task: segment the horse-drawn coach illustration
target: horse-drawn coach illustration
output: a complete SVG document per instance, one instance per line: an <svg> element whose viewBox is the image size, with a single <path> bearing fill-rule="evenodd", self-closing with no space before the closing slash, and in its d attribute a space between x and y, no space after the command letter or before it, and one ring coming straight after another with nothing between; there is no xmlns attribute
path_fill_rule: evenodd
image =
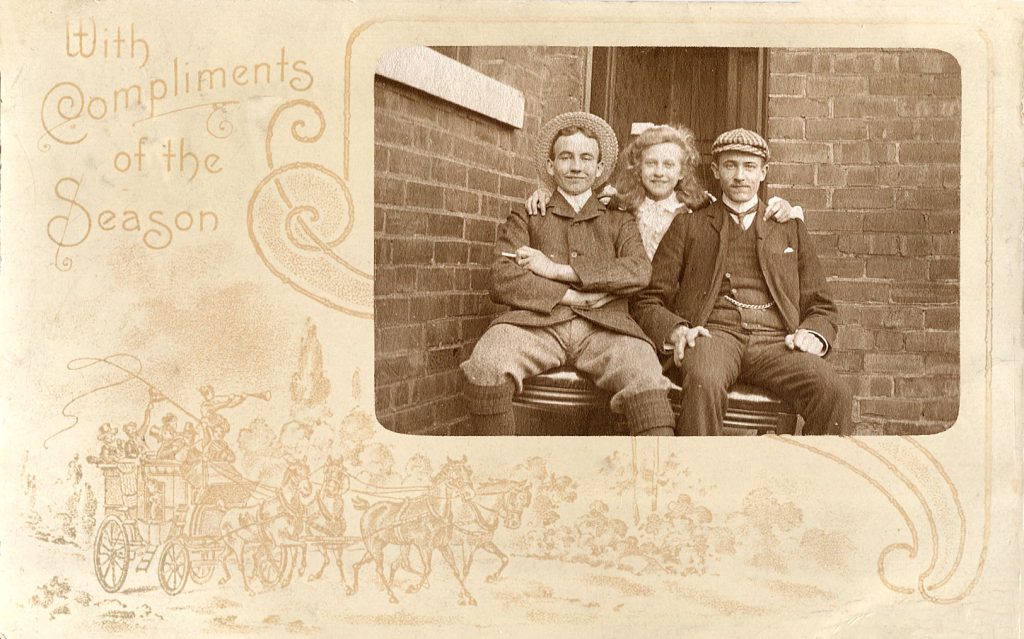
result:
<svg viewBox="0 0 1024 639"><path fill-rule="evenodd" d="M220 565L225 584L236 569L248 594L289 585L296 574L304 576L310 555L318 552L323 562L309 580L319 580L333 560L348 595L358 590L359 568L371 562L390 601L398 602L392 587L399 569L420 577L406 592L415 592L428 584L434 552L439 551L460 586L459 603L476 604L465 583L476 552L482 548L497 557L501 565L487 580L496 580L510 560L492 540L500 524L516 529L531 498L529 484L507 480L475 482L466 458L448 459L424 485L378 485L349 473L342 458L330 456L312 471L307 460L283 453L276 461L283 469L276 483L252 481L235 468L236 453L225 437L231 426L217 411L239 405L248 396L269 401L270 393L215 396L210 386L201 388L202 408L196 416L152 389L141 425L129 421L119 430L107 423L99 427L100 454L86 458L103 473L103 516L93 543L93 566L102 589L112 593L122 590L130 572L147 572L154 563L160 587L171 596L182 592L188 583L206 584ZM363 551L353 565L352 585L346 581L343 555L346 550ZM358 535L346 535L346 501L353 516L360 515ZM154 407L166 400L179 410L167 412L154 424ZM398 554L386 571L384 548L398 546ZM178 412L196 420L179 425ZM409 559L415 549L418 567Z"/></svg>

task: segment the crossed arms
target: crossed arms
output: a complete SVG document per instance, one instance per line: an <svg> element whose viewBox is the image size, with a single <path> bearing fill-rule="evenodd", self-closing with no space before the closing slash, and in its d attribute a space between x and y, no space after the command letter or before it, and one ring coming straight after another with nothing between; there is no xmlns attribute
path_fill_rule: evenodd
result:
<svg viewBox="0 0 1024 639"><path fill-rule="evenodd" d="M574 235L579 241L578 256L570 258L571 251L565 238L573 234L558 232L557 225L570 224L572 220L553 215L543 219L529 219L525 211L514 211L499 230L491 273L491 298L495 303L546 314L551 312L559 305L598 308L615 298L632 295L648 284L652 272L635 221L627 214L607 211L594 218L577 222L584 228ZM610 247L590 225L611 224L614 238ZM571 264L555 261L559 258L570 260Z"/></svg>

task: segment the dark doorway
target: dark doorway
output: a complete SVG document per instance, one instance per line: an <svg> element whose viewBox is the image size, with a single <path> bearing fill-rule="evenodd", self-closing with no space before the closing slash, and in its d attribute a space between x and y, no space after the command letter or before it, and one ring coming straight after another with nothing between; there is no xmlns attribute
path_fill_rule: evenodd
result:
<svg viewBox="0 0 1024 639"><path fill-rule="evenodd" d="M767 49L747 48L708 48L594 47L591 86L591 111L607 120L623 145L629 139L633 123L677 124L689 127L695 134L702 157L702 179L716 197L720 195L710 173L710 148L716 136L724 131L741 126L766 134L767 114Z"/></svg>

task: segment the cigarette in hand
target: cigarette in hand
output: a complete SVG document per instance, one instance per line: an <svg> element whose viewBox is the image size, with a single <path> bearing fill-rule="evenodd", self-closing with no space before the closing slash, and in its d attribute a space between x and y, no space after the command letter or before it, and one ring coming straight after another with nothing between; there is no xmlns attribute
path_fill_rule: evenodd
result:
<svg viewBox="0 0 1024 639"><path fill-rule="evenodd" d="M513 252L501 252L501 256L508 258L514 259L517 258L517 254Z"/></svg>

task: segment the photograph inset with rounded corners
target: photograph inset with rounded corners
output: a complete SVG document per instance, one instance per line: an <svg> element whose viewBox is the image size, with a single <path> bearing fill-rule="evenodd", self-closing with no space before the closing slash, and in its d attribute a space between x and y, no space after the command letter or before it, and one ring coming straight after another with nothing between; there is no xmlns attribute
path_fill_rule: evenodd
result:
<svg viewBox="0 0 1024 639"><path fill-rule="evenodd" d="M951 54L929 49L809 49L499 46L392 49L379 59L375 81L375 259L376 409L379 422L395 432L440 435L791 434L916 435L942 432L954 423L959 409L960 189L961 69Z"/></svg>

